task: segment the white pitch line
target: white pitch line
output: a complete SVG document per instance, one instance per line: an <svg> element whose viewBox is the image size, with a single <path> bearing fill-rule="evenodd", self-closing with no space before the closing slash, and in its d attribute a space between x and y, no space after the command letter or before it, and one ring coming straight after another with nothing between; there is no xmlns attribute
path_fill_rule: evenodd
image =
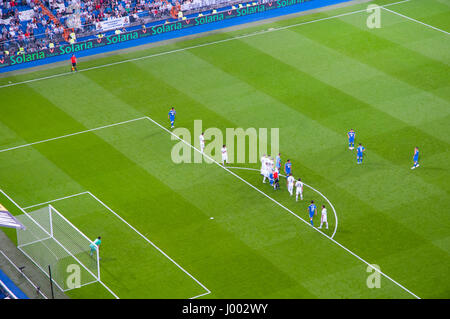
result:
<svg viewBox="0 0 450 319"><path fill-rule="evenodd" d="M386 8L381 6L381 8L387 11L397 15L404 18L412 21L418 23L427 27L443 33L449 35L450 35L450 33L448 32L433 26L422 22L418 20L412 18L408 16L404 15L392 10Z"/></svg>
<svg viewBox="0 0 450 319"><path fill-rule="evenodd" d="M173 263L186 274L197 283L204 289L205 289L206 293L190 298L188 299L192 299L209 294L211 291L202 284L194 277L183 268L151 241L130 224L118 214L97 197L89 191L83 192L59 198L45 202L36 204L23 209L26 209L43 205L66 199L77 196L80 196L84 194L88 194L95 200L107 209L128 226L146 241L152 245L156 249ZM109 290L110 290L106 285L99 281L103 285ZM119 299L111 290L110 292L118 299Z"/></svg>
<svg viewBox="0 0 450 319"><path fill-rule="evenodd" d="M181 270L192 279L199 285L208 293L211 291L198 280L181 266L161 249L155 244L151 241L123 218L118 214L99 199L94 195L90 192L86 192L90 195L102 205L119 219L127 225L146 241L156 249L163 255L179 268Z"/></svg>
<svg viewBox="0 0 450 319"><path fill-rule="evenodd" d="M202 294L189 298L190 299L194 299L207 295L211 293L212 292L207 292L203 294Z"/></svg>
<svg viewBox="0 0 450 319"><path fill-rule="evenodd" d="M333 232L331 236L331 238L334 238L335 235L337 230L338 224L338 219L336 211L334 207L327 197L321 193L321 192L309 185L303 182L303 184L307 187L311 189L317 193L325 199L328 203L332 209L335 216L335 227ZM232 169L239 169L246 170L255 171L259 172L260 170L259 169L243 167L231 167L227 166L227 168ZM286 177L286 176L282 174L278 174L281 175L279 176Z"/></svg>
<svg viewBox="0 0 450 319"><path fill-rule="evenodd" d="M104 286L116 299L120 299L109 287L100 280L98 282Z"/></svg>
<svg viewBox="0 0 450 319"><path fill-rule="evenodd" d="M0 192L7 198L21 211L26 215L29 216L29 214L20 206L8 195L1 189L0 188ZM29 256L19 247L18 247L21 252L25 254L32 262L48 276L46 272ZM100 282L115 298L119 299L117 295L108 287L101 281L97 281ZM82 265L84 265L82 263L78 261L78 259L67 251L67 250L64 246L60 245L63 249L79 262ZM55 280L51 280L61 289L59 290L64 291L57 283ZM30 218L34 221L31 217ZM90 272L89 269L88 272Z"/></svg>
<svg viewBox="0 0 450 319"><path fill-rule="evenodd" d="M43 205L52 203L58 201L81 195L89 193L86 191L84 192L83 192L67 196L59 198L45 202L33 205L26 207L22 208L25 210L35 207L41 206Z"/></svg>
<svg viewBox="0 0 450 319"><path fill-rule="evenodd" d="M309 227L334 243L345 250L353 256L388 279L399 287L413 296L418 299L421 298L402 285L384 273L344 246L335 240L311 225L303 219L286 207L250 183L236 174L226 167L222 165L209 156L203 153L198 149L191 144L182 139L162 125L155 121L151 118L147 116L147 119L177 139L201 154L206 158L212 162L246 184L250 187L282 208L303 222Z"/></svg>
<svg viewBox="0 0 450 319"><path fill-rule="evenodd" d="M142 118L138 118L120 122L94 128L65 135L34 142L17 146L4 149L0 149L0 153L5 152L30 146L43 143L60 139L85 133L91 132L99 130L106 128L124 124L136 121L145 119L147 117L140 117Z"/></svg>
<svg viewBox="0 0 450 319"><path fill-rule="evenodd" d="M271 28L267 30L256 31L256 32L250 34L246 34L225 39L187 47L163 52L140 57L120 61L97 66L79 70L78 72L84 72L107 67L140 60L162 56L169 54L180 52L202 47L250 37L263 34L287 29L308 24L342 17L367 11L363 9L332 16L309 21L294 24L276 28ZM73 74L73 72L67 72L53 75L29 80L2 85L0 85L0 89L3 88L45 80ZM404 0L401 1L380 6L382 8L407 2L411 0Z"/></svg>

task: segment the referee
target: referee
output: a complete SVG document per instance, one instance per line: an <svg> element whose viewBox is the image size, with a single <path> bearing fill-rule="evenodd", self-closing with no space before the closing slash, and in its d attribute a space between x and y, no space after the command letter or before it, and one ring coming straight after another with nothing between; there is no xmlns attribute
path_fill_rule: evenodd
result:
<svg viewBox="0 0 450 319"><path fill-rule="evenodd" d="M74 54L73 54L71 58L71 63L72 65L71 72L76 71L77 71L77 67L76 66L77 64L77 60Z"/></svg>

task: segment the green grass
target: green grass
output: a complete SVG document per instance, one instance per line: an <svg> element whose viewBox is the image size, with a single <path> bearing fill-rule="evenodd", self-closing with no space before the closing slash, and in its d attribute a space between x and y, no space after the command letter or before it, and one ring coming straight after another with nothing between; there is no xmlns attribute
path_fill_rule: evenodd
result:
<svg viewBox="0 0 450 319"><path fill-rule="evenodd" d="M1 88L0 127L0 150L148 115L168 128L167 115L170 105L177 108L177 126L193 130L194 120L202 119L204 128L279 128L282 159L292 159L294 175L322 192L335 206L339 220L335 240L366 261L381 266L381 271L421 298L450 298L450 282L448 276L450 238L449 223L450 87L450 44L449 35L382 10L382 29L366 28L367 14L363 12L275 31L91 70L87 68L215 41L270 28L291 25L366 8L364 4L154 48L80 63L78 73ZM0 153L0 187L23 207L88 190L166 253L211 291L205 298L413 298L411 294L385 277L381 277L381 289L369 289L366 284L368 265L215 164L173 164L170 155L174 143L169 134L147 119L133 122ZM55 207L90 238L102 235L102 281L121 298L188 298L205 293L204 289L142 237L92 197L86 194L53 203ZM447 1L411 0L389 9L450 32L450 7ZM238 175L306 220L307 201L325 202L318 194L306 189L304 202L296 203L285 190L276 193L261 183L258 172L235 170ZM347 149L346 132L352 127L368 152L364 164L357 167L354 153ZM73 298L113 298L100 283L67 292ZM68 66L0 79L0 85L68 72ZM413 149L417 144L421 151L421 168L411 171ZM0 202L17 214L21 213L2 195ZM336 220L329 209L330 229L324 234L331 235ZM258 169L259 164L242 165ZM14 231L7 234L15 240Z"/></svg>

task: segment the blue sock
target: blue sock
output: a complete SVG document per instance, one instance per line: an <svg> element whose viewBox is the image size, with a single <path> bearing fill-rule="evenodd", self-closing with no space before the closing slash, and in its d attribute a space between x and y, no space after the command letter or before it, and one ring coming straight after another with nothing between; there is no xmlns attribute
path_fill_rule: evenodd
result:
<svg viewBox="0 0 450 319"><path fill-rule="evenodd" d="M313 222L314 221L310 220L311 225L313 226Z"/></svg>

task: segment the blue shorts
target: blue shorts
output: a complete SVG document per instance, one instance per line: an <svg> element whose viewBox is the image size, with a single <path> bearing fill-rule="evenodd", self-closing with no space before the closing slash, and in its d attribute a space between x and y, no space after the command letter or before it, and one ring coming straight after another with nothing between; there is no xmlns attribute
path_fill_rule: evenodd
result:
<svg viewBox="0 0 450 319"><path fill-rule="evenodd" d="M310 218L313 218L314 217L314 213L309 213Z"/></svg>
<svg viewBox="0 0 450 319"><path fill-rule="evenodd" d="M349 139L349 143L354 143L354 137L353 139Z"/></svg>
<svg viewBox="0 0 450 319"><path fill-rule="evenodd" d="M358 159L363 157L363 154L357 154L357 157Z"/></svg>
<svg viewBox="0 0 450 319"><path fill-rule="evenodd" d="M416 156L413 160L414 162L418 162L418 156L416 159Z"/></svg>

